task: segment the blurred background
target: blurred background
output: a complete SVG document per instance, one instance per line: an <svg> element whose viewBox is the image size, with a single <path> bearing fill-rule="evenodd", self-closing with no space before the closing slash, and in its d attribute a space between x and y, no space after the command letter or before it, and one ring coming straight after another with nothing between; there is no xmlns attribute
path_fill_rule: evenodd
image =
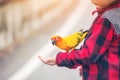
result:
<svg viewBox="0 0 120 80"><path fill-rule="evenodd" d="M77 31L81 30L80 29L84 30L89 29L90 26L95 16L92 16L91 13L93 11L94 7L95 6L91 5L90 1L80 0L0 0L0 80L78 80L82 79L79 76L79 71L80 70L76 69L75 70L66 68L62 68L55 66L51 67L42 63L41 62L38 58L39 55L42 55L46 57L50 57L55 56L57 52L61 51L61 50L51 45L50 38L53 35L57 34L63 36L65 36Z"/></svg>

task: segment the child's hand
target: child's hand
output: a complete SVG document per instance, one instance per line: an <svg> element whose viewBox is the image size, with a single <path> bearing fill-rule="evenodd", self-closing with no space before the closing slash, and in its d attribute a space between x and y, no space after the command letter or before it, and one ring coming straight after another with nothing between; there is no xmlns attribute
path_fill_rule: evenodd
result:
<svg viewBox="0 0 120 80"><path fill-rule="evenodd" d="M56 65L56 58L55 57L53 58L46 58L41 56L37 57L44 63L48 65L52 66Z"/></svg>

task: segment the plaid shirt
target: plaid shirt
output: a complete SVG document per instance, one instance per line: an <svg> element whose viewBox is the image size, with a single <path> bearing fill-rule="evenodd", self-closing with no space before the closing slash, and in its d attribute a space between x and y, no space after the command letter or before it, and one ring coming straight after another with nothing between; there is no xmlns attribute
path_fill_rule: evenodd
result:
<svg viewBox="0 0 120 80"><path fill-rule="evenodd" d="M111 9L115 7L120 7L120 4L116 4L118 5L101 11L98 11L98 16L93 23L93 24L89 30L88 34L85 39L84 43L80 49L76 49L71 51L72 52L66 53L68 52L59 52L56 57L56 63L58 66L72 68L77 68L78 66L82 66L82 68L83 80L120 80L120 34L118 35L117 35L113 25L108 19L104 18L102 18L102 15L106 10Z"/></svg>

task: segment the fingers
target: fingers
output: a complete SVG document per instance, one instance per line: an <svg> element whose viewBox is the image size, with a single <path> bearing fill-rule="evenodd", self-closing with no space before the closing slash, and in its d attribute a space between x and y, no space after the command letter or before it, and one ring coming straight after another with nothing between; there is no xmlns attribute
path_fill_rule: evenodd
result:
<svg viewBox="0 0 120 80"><path fill-rule="evenodd" d="M44 57L40 56L37 57L42 61L42 62L46 64L47 62L47 61Z"/></svg>
<svg viewBox="0 0 120 80"><path fill-rule="evenodd" d="M56 64L55 59L53 58L45 58L41 56L38 56L39 59L44 63L48 65L51 65L52 66Z"/></svg>

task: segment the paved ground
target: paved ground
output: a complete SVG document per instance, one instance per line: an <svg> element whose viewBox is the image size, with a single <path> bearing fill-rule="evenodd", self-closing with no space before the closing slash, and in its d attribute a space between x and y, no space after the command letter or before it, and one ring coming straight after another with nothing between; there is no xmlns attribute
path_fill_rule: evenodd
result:
<svg viewBox="0 0 120 80"><path fill-rule="evenodd" d="M43 27L40 32L39 35L35 36L32 36L34 37L28 39L25 43L21 45L16 47L15 50L14 50L2 58L0 58L0 80L9 80L9 76L10 77L26 63L26 61L32 57L36 51L38 51L41 47L42 49L42 47L49 38L50 35L54 33L53 32L60 28L61 25L65 22L68 17L69 16L65 16L71 13L71 10L70 10L61 17L60 17ZM79 73L77 69L76 70L64 68L61 68L56 66L52 67L44 64L42 64L36 69L35 69L31 75L24 80L81 80L79 76ZM76 24L77 27L72 31L76 31L81 28L78 27L80 26L87 26L91 23L89 22L93 19L88 18L91 17L87 14L86 15L85 17L84 15L84 18L81 24L81 20L77 22L79 23ZM89 7L90 11L92 8ZM86 13L88 12L89 14L89 10L87 11L86 12ZM33 66L35 65L31 65L29 66ZM16 80L19 80L19 76L18 79ZM54 26L54 30L53 28ZM54 55L53 53L52 55ZM83 24L85 25L82 25Z"/></svg>

